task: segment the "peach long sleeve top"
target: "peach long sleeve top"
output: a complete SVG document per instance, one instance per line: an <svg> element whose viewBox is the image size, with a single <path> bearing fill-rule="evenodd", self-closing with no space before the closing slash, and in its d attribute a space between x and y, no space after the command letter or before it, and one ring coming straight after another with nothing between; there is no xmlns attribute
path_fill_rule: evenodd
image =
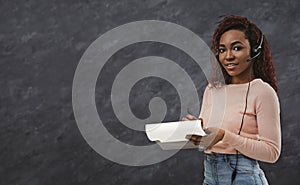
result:
<svg viewBox="0 0 300 185"><path fill-rule="evenodd" d="M238 135L245 107L246 94L248 87L248 83L242 84L229 84L219 88L207 86L204 93L200 115L204 122L206 128L211 126L215 127L219 127L225 130L225 134L222 140L217 143L210 149L205 150L205 153L211 153L211 152L227 154L235 154L236 150L241 153L251 158L262 161L271 163L276 162L279 157L281 149L280 107L277 95L273 88L268 84L257 78L251 81L247 101L247 108L245 112L244 121L240 135Z"/></svg>

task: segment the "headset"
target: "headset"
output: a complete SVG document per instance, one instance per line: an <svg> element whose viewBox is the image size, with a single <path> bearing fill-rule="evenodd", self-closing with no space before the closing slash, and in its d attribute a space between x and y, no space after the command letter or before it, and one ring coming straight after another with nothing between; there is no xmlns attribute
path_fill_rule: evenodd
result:
<svg viewBox="0 0 300 185"><path fill-rule="evenodd" d="M264 40L264 36L261 32L261 37L259 45L257 45L252 49L251 50L251 55L254 56L246 60L248 62L249 62L254 59L256 58L261 54L262 50L262 45Z"/></svg>

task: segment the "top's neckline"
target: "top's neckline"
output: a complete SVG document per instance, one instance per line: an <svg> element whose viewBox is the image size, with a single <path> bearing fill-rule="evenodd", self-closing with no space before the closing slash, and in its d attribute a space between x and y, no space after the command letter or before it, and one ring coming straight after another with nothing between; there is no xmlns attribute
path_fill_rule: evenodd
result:
<svg viewBox="0 0 300 185"><path fill-rule="evenodd" d="M242 86L250 84L249 83L249 82L245 82L247 83L233 84L227 84L227 86ZM256 78L254 79L251 81L250 82L251 85L252 84L258 81L263 81L259 78Z"/></svg>

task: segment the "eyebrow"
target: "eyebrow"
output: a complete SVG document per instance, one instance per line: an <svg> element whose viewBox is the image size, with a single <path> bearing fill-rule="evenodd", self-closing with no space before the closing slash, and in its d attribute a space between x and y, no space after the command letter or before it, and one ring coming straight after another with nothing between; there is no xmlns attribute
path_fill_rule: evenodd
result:
<svg viewBox="0 0 300 185"><path fill-rule="evenodd" d="M239 41L234 41L236 42L231 43L231 46L234 46L236 44L240 44L245 45L243 43ZM218 45L224 47L226 46L223 44Z"/></svg>

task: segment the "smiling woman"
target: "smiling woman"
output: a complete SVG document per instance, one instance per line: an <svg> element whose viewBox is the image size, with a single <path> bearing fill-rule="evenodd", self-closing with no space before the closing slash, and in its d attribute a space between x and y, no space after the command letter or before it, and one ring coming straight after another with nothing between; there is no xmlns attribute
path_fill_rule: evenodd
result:
<svg viewBox="0 0 300 185"><path fill-rule="evenodd" d="M209 81L209 84L204 92L201 111L199 116L204 122L204 128L208 135L203 137L194 135L189 138L194 144L205 147L204 176L204 185L232 184L245 185L264 185L268 183L263 171L259 166L258 161L273 163L277 161L279 157L281 149L280 108L278 98L276 93L277 89L275 73L271 53L266 38L255 24L251 22L246 18L239 16L228 16L221 20L213 36L212 49L216 56L217 62L212 66L221 67L222 73L215 73ZM213 94L217 88L223 88L226 92L224 97L226 103L224 112L225 112L220 128L213 127L211 123L212 117L219 116L212 113L211 106L215 100ZM188 114L183 120L199 119ZM225 84L220 81L218 75L225 78Z"/></svg>

